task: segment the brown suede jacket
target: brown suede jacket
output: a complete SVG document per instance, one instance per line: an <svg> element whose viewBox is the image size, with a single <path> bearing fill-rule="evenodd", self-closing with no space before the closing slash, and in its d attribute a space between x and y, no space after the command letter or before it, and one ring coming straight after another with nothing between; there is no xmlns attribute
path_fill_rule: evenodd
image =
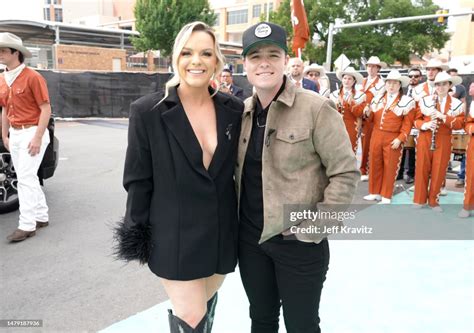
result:
<svg viewBox="0 0 474 333"><path fill-rule="evenodd" d="M352 201L360 175L357 166L357 162L341 117L333 107L331 101L311 91L296 87L290 80L286 80L286 87L276 101L272 102L268 112L262 159L262 174L264 217L264 227L259 244L295 225L302 227L317 226L322 230L325 225L329 227L335 222L324 219L292 221L287 217L288 211L298 206L310 207L314 210L333 205L348 205ZM245 157L252 128L252 121L257 97L254 95L246 100L244 109L235 175L237 192L240 201L241 180ZM328 235L320 233L301 234L296 232L295 236L300 240L319 242Z"/></svg>

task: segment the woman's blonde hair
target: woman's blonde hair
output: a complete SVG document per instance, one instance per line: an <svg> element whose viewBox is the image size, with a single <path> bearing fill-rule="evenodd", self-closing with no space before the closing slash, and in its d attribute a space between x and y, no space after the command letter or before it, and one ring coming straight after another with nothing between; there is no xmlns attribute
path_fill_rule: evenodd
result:
<svg viewBox="0 0 474 333"><path fill-rule="evenodd" d="M179 76L178 65L178 59L185 45L194 31L201 31L205 32L211 36L214 42L214 49L217 59L217 63L215 72L213 75L212 79L216 84L217 88L214 94L216 94L219 89L219 82L217 79L217 73L220 73L224 67L225 61L220 49L219 45L214 32L210 26L203 22L195 21L184 26L177 35L173 48L172 55L172 66L174 74L170 80L165 84L165 94L164 99L169 95L169 88L179 85L181 81L181 77Z"/></svg>

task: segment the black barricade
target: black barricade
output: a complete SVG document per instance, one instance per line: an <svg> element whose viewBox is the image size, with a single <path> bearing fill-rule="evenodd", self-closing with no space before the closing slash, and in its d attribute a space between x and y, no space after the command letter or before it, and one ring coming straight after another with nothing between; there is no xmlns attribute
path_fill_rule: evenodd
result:
<svg viewBox="0 0 474 333"><path fill-rule="evenodd" d="M110 117L114 118L123 117L128 117L130 104L135 100L144 95L155 92L163 87L170 75L166 74L126 73L100 73L92 72L70 73L63 73L51 71L40 71L47 81L53 112L56 117L74 117L78 118L89 117Z"/></svg>
<svg viewBox="0 0 474 333"><path fill-rule="evenodd" d="M75 73L58 72L46 70L39 71L45 78L48 85L53 112L55 116L67 118L102 117L113 118L128 117L131 102L147 94L163 89L166 82L169 78L169 74L158 73L154 74L125 72L115 73L81 72ZM252 95L252 87L245 76L234 75L234 83L244 89L244 97ZM474 74L469 75L461 75L464 85L468 91L470 83L474 81ZM335 90L339 81L334 73L328 73L332 90ZM362 71L363 76L367 74ZM467 101L470 102L470 96Z"/></svg>

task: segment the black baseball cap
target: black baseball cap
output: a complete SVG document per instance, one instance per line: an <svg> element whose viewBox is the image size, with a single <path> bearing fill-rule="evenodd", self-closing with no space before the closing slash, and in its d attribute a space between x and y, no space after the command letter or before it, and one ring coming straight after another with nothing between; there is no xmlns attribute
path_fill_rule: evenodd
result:
<svg viewBox="0 0 474 333"><path fill-rule="evenodd" d="M287 36L286 32L282 26L273 23L267 22L261 22L250 27L244 31L242 39L242 45L243 47L242 56L246 57L245 56L250 50L252 48L258 44L265 43L275 44L282 49L287 53L288 52L287 45Z"/></svg>

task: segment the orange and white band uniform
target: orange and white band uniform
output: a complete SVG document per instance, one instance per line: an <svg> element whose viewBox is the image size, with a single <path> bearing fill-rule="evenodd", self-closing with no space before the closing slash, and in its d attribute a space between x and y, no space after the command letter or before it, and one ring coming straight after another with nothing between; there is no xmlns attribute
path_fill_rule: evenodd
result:
<svg viewBox="0 0 474 333"><path fill-rule="evenodd" d="M413 96L416 102L420 102L421 99L427 96L433 95L435 93L435 89L434 85L431 85L428 81L421 84L420 84L414 89Z"/></svg>
<svg viewBox="0 0 474 333"><path fill-rule="evenodd" d="M320 90L319 90L318 94L324 97L329 98L330 94L330 90L327 88L320 86Z"/></svg>
<svg viewBox="0 0 474 333"><path fill-rule="evenodd" d="M474 101L472 101L470 105L470 111L467 118L465 127L465 131L470 137L470 138L466 152L466 170L465 181L464 204L464 210L474 210Z"/></svg>
<svg viewBox="0 0 474 333"><path fill-rule="evenodd" d="M369 153L371 136L372 134L373 126L372 122L369 122L364 120L363 123L361 141L362 151L362 155L360 171L362 175L367 175L368 171ZM378 77L373 80L369 80L366 78L364 78L361 89L366 95L366 102L368 106L372 102L373 98L379 95L384 92L384 82L382 78Z"/></svg>
<svg viewBox="0 0 474 333"><path fill-rule="evenodd" d="M384 94L374 99L370 106L371 112L368 119L373 125L372 137L370 143L369 176L369 194L378 194L385 198L391 198L398 173L402 156L403 146L409 135L414 121L416 105L415 100L404 95L394 94L391 96L387 93ZM396 149L392 149L392 141L398 138L401 142L400 146Z"/></svg>
<svg viewBox="0 0 474 333"><path fill-rule="evenodd" d="M459 130L463 129L464 123L464 116L462 102L459 100L449 95L435 105L435 95L431 95L422 98L419 102L419 109L416 116L415 123L415 127L420 130L416 148L416 155L414 203L424 205L428 201L429 206L434 207L439 205L439 196L442 185L445 179L448 165L451 156L452 144L452 130ZM432 132L430 129L426 130L421 130L422 125L431 120L431 115L436 109L447 116L446 121L438 121L439 125L435 135L435 142L436 150L430 151L432 136Z"/></svg>
<svg viewBox="0 0 474 333"><path fill-rule="evenodd" d="M336 104L338 112L342 115L345 126L351 142L352 148L355 154L357 152L358 138L358 134L360 129L363 113L365 106L366 95L363 93L354 89L347 91L342 88L339 90L333 91L330 96L330 99Z"/></svg>

